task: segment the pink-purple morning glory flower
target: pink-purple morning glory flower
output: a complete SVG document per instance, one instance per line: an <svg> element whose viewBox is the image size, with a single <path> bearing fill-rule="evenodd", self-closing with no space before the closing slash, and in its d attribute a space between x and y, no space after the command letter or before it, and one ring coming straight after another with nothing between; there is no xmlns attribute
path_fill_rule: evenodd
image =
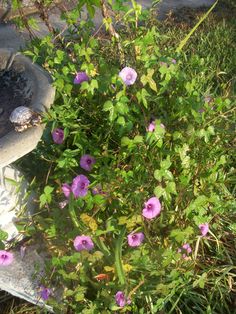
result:
<svg viewBox="0 0 236 314"><path fill-rule="evenodd" d="M147 129L148 132L153 132L155 130L156 124L155 126L155 121L152 121L149 125Z"/></svg>
<svg viewBox="0 0 236 314"><path fill-rule="evenodd" d="M43 300L46 301L50 298L49 297L52 293L51 289L47 288L43 286L40 286L40 295Z"/></svg>
<svg viewBox="0 0 236 314"><path fill-rule="evenodd" d="M135 82L137 78L137 72L133 69L129 67L126 67L124 68L120 71L119 76L122 80L126 86L133 85Z"/></svg>
<svg viewBox="0 0 236 314"><path fill-rule="evenodd" d="M202 235L202 236L206 236L209 231L209 224L207 223L202 223L204 224L200 224L199 227L200 231Z"/></svg>
<svg viewBox="0 0 236 314"><path fill-rule="evenodd" d="M88 191L88 187L90 183L90 182L86 176L84 175L79 175L74 178L71 186L71 190L74 195L75 198L82 197L86 195Z"/></svg>
<svg viewBox="0 0 236 314"><path fill-rule="evenodd" d="M174 65L175 64L177 63L176 59L172 59L171 61Z"/></svg>
<svg viewBox="0 0 236 314"><path fill-rule="evenodd" d="M64 140L64 133L63 129L57 128L52 131L52 136L54 143L58 144L62 144Z"/></svg>
<svg viewBox="0 0 236 314"><path fill-rule="evenodd" d="M69 198L71 193L72 192L75 198L82 197L86 195L88 191L88 187L90 183L90 182L86 176L84 175L77 175L73 180L71 186L70 185L66 183L62 184L62 190L66 198Z"/></svg>
<svg viewBox="0 0 236 314"><path fill-rule="evenodd" d="M14 258L12 253L8 252L4 250L0 250L0 266L6 266L10 265L13 261Z"/></svg>
<svg viewBox="0 0 236 314"><path fill-rule="evenodd" d="M91 171L93 166L96 161L95 158L90 155L85 154L85 155L82 156L80 160L80 164L81 168L82 168L87 171Z"/></svg>
<svg viewBox="0 0 236 314"><path fill-rule="evenodd" d="M178 253L182 253L182 258L187 259L188 259L187 255L189 255L192 251L192 250L189 244L187 243L185 243L182 247L178 249Z"/></svg>
<svg viewBox="0 0 236 314"><path fill-rule="evenodd" d="M124 307L126 304L130 304L131 302L131 300L126 298L125 294L123 293L125 292L119 291L118 291L115 296L115 298L116 302L119 307Z"/></svg>
<svg viewBox="0 0 236 314"><path fill-rule="evenodd" d="M145 206L142 212L142 215L147 219L152 219L159 215L161 211L161 205L159 199L156 197L151 197L145 204Z"/></svg>
<svg viewBox="0 0 236 314"><path fill-rule="evenodd" d="M147 131L150 132L154 132L156 127L156 125L155 121L152 121L147 128ZM163 125L161 122L160 126L164 129L165 129L164 123Z"/></svg>
<svg viewBox="0 0 236 314"><path fill-rule="evenodd" d="M87 72L77 72L77 73L74 79L74 84L81 84L81 83L89 80L89 78L87 74L85 73Z"/></svg>
<svg viewBox="0 0 236 314"><path fill-rule="evenodd" d="M132 233L127 236L128 244L129 246L133 247L137 247L141 245L144 239L144 234L141 232L137 233Z"/></svg>
<svg viewBox="0 0 236 314"><path fill-rule="evenodd" d="M182 249L186 250L186 251L188 254L192 252L192 250L189 244L187 243L185 243L182 247Z"/></svg>
<svg viewBox="0 0 236 314"><path fill-rule="evenodd" d="M70 185L66 183L65 183L63 184L62 185L62 190L66 198L69 198L70 196L71 191L72 193Z"/></svg>
<svg viewBox="0 0 236 314"><path fill-rule="evenodd" d="M88 251L92 250L94 248L94 244L92 240L89 236L85 236L83 235L81 236L77 236L74 240L74 246L77 251L87 250Z"/></svg>

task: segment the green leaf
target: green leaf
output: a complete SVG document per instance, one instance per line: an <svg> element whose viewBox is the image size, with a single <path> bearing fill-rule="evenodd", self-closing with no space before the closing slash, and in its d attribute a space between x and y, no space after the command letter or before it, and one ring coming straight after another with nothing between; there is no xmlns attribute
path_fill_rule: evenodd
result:
<svg viewBox="0 0 236 314"><path fill-rule="evenodd" d="M118 124L124 126L125 124L125 118L122 116L118 117L118 119L116 121Z"/></svg>
<svg viewBox="0 0 236 314"><path fill-rule="evenodd" d="M166 159L161 161L160 163L160 167L165 169L165 170L169 169L172 163L170 160L170 156L169 155Z"/></svg>
<svg viewBox="0 0 236 314"><path fill-rule="evenodd" d="M103 110L105 111L109 111L110 112L109 117L109 119L112 123L116 117L117 116L114 109L113 103L110 101L106 101L103 106Z"/></svg>
<svg viewBox="0 0 236 314"><path fill-rule="evenodd" d="M171 238L175 238L176 241L180 243L182 243L188 241L189 237L193 234L194 234L194 231L192 227L191 226L187 227L187 228L183 230L179 229L175 229L171 231L170 236Z"/></svg>
<svg viewBox="0 0 236 314"><path fill-rule="evenodd" d="M40 207L44 206L47 202L47 196L44 194L42 194L39 199L40 201Z"/></svg>
<svg viewBox="0 0 236 314"><path fill-rule="evenodd" d="M121 145L122 147L127 146L129 146L133 141L127 137L123 137L121 140Z"/></svg>
<svg viewBox="0 0 236 314"><path fill-rule="evenodd" d="M147 72L148 72L147 75L142 75L141 79L141 83L142 82L144 86L148 83L151 89L155 91L156 93L157 91L157 87L155 82L152 77L154 73L154 69L148 69Z"/></svg>
<svg viewBox="0 0 236 314"><path fill-rule="evenodd" d="M154 190L154 193L159 199L162 195L164 198L167 198L167 195L165 189L161 186L157 186Z"/></svg>
<svg viewBox="0 0 236 314"><path fill-rule="evenodd" d="M135 144L142 143L143 141L143 137L138 135L136 136L135 136L133 141L134 141Z"/></svg>
<svg viewBox="0 0 236 314"><path fill-rule="evenodd" d="M51 194L53 192L54 188L49 186L46 186L44 189L44 193L47 195Z"/></svg>
<svg viewBox="0 0 236 314"><path fill-rule="evenodd" d="M128 113L129 112L129 108L127 104L126 103L118 102L115 106L116 111L120 114L124 115Z"/></svg>
<svg viewBox="0 0 236 314"><path fill-rule="evenodd" d="M8 236L8 233L0 229L0 241L3 241L7 240Z"/></svg>
<svg viewBox="0 0 236 314"><path fill-rule="evenodd" d="M159 181L163 180L162 179L162 171L160 170L155 170L154 173L154 178Z"/></svg>
<svg viewBox="0 0 236 314"><path fill-rule="evenodd" d="M176 190L176 186L175 182L168 182L166 188L166 192L173 194L177 195L175 194L177 194Z"/></svg>
<svg viewBox="0 0 236 314"><path fill-rule="evenodd" d="M105 111L109 111L113 110L114 107L112 102L110 101L106 101L103 106L103 110Z"/></svg>

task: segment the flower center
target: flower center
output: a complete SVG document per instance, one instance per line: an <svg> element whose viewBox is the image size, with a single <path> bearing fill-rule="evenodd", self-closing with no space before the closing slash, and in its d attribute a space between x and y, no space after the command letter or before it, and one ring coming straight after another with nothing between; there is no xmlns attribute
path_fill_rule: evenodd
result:
<svg viewBox="0 0 236 314"><path fill-rule="evenodd" d="M132 79L132 75L131 74L127 74L126 77L127 80L131 80Z"/></svg>
<svg viewBox="0 0 236 314"><path fill-rule="evenodd" d="M91 164L92 160L91 162L91 159L88 159L87 162L87 164Z"/></svg>
<svg viewBox="0 0 236 314"><path fill-rule="evenodd" d="M87 241L86 240L82 240L82 244L85 245L87 244Z"/></svg>
<svg viewBox="0 0 236 314"><path fill-rule="evenodd" d="M148 211L149 210L153 209L153 204L148 204L147 207Z"/></svg>
<svg viewBox="0 0 236 314"><path fill-rule="evenodd" d="M85 183L81 183L81 189L84 189L85 187Z"/></svg>
<svg viewBox="0 0 236 314"><path fill-rule="evenodd" d="M9 257L5 254L2 254L1 256L2 260L3 258L4 260L8 258Z"/></svg>
<svg viewBox="0 0 236 314"><path fill-rule="evenodd" d="M132 235L132 239L135 240L136 240L137 236L138 235Z"/></svg>

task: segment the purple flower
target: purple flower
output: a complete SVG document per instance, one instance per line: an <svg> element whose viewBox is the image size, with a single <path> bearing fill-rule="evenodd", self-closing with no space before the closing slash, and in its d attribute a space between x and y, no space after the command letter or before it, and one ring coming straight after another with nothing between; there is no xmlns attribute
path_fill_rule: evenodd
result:
<svg viewBox="0 0 236 314"><path fill-rule="evenodd" d="M12 253L8 252L4 250L0 250L0 266L6 266L10 265L13 261L14 258Z"/></svg>
<svg viewBox="0 0 236 314"><path fill-rule="evenodd" d="M192 250L189 244L187 243L185 243L182 247L182 249L186 250L186 251L188 254L192 252Z"/></svg>
<svg viewBox="0 0 236 314"><path fill-rule="evenodd" d="M80 160L80 164L81 168L82 168L87 171L91 171L94 163L96 162L95 158L89 155L86 155L86 154L82 156Z"/></svg>
<svg viewBox="0 0 236 314"><path fill-rule="evenodd" d="M85 73L87 72L77 72L77 73L74 79L74 84L81 84L81 83L89 80L89 78L87 74Z"/></svg>
<svg viewBox="0 0 236 314"><path fill-rule="evenodd" d="M49 299L49 297L52 293L51 289L44 287L45 286L40 286L40 294L41 298L45 301Z"/></svg>
<svg viewBox="0 0 236 314"><path fill-rule="evenodd" d="M89 236L85 236L83 235L81 236L77 236L74 240L74 246L77 251L87 250L88 251L92 250L94 248L94 244L92 240Z"/></svg>
<svg viewBox="0 0 236 314"><path fill-rule="evenodd" d="M71 186L71 190L73 193L75 198L82 197L86 195L88 191L88 187L90 183L90 182L86 176L84 175L79 175L74 178Z"/></svg>
<svg viewBox="0 0 236 314"><path fill-rule="evenodd" d="M126 67L124 68L120 71L119 76L123 81L126 86L133 85L135 82L137 78L137 72L133 69L129 67Z"/></svg>
<svg viewBox="0 0 236 314"><path fill-rule="evenodd" d="M145 218L149 219L153 219L154 218L158 215L160 214L161 210L161 205L159 199L155 197L151 197L145 204L145 207L142 212L142 214Z"/></svg>
<svg viewBox="0 0 236 314"><path fill-rule="evenodd" d="M155 126L155 121L152 121L149 125L147 129L148 132L153 132L155 130L156 124Z"/></svg>
<svg viewBox="0 0 236 314"><path fill-rule="evenodd" d="M58 144L62 144L64 140L64 133L63 129L57 128L53 130L52 135L52 136L54 143Z"/></svg>
<svg viewBox="0 0 236 314"><path fill-rule="evenodd" d="M144 239L144 235L141 231L140 233L132 233L127 236L129 246L133 247L137 247L140 246Z"/></svg>
<svg viewBox="0 0 236 314"><path fill-rule="evenodd" d="M189 244L187 243L185 243L182 247L178 249L178 253L182 253L182 258L186 260L190 258L188 256L192 251L192 250Z"/></svg>
<svg viewBox="0 0 236 314"><path fill-rule="evenodd" d="M119 291L118 291L115 296L115 298L116 302L119 307L124 307L126 304L130 304L131 302L131 300L126 298L125 294L123 293L125 292Z"/></svg>
<svg viewBox="0 0 236 314"><path fill-rule="evenodd" d="M176 59L172 59L171 61L174 65L175 64L177 63Z"/></svg>
<svg viewBox="0 0 236 314"><path fill-rule="evenodd" d="M199 227L199 228L201 232L202 236L206 236L206 235L209 231L209 224L207 223L202 223L204 224L200 224Z"/></svg>
<svg viewBox="0 0 236 314"><path fill-rule="evenodd" d="M155 121L152 121L149 125L147 129L148 132L154 132L155 131L156 125ZM163 125L161 122L160 126L164 129L165 129L164 123Z"/></svg>
<svg viewBox="0 0 236 314"><path fill-rule="evenodd" d="M69 198L70 197L71 189L70 185L66 183L65 183L63 184L62 185L62 190L66 198Z"/></svg>

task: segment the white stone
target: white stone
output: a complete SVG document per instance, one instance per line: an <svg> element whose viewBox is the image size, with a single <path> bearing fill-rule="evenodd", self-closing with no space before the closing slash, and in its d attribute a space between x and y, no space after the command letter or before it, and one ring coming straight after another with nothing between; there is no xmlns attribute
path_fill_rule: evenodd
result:
<svg viewBox="0 0 236 314"><path fill-rule="evenodd" d="M29 215L33 208L32 203L23 200L26 193L28 184L25 180L22 180L22 175L17 169L12 166L8 166L0 169L0 229L8 233L8 241L20 235L14 223L15 220L17 220L18 215L24 204L24 201L28 206L27 210L26 215Z"/></svg>
<svg viewBox="0 0 236 314"><path fill-rule="evenodd" d="M40 299L39 290L44 274L45 265L44 262L45 256L37 253L36 246L30 246L26 245L25 254L23 258L21 255L19 246L9 250L14 254L14 259L12 264L8 266L0 266L0 290L6 291L10 294L42 307L45 307L49 312L53 312L52 307L45 305L44 301ZM7 166L0 170L0 229L8 233L7 241L5 241L5 248L9 247L10 241L14 239L18 241L24 238L20 235L15 224L15 220L19 219L19 214L22 214L22 209L24 209L23 214L25 219L30 219L34 206L33 199L34 195L30 194L29 198L25 199L25 196L27 192L28 184L23 178L22 173L12 166Z"/></svg>

